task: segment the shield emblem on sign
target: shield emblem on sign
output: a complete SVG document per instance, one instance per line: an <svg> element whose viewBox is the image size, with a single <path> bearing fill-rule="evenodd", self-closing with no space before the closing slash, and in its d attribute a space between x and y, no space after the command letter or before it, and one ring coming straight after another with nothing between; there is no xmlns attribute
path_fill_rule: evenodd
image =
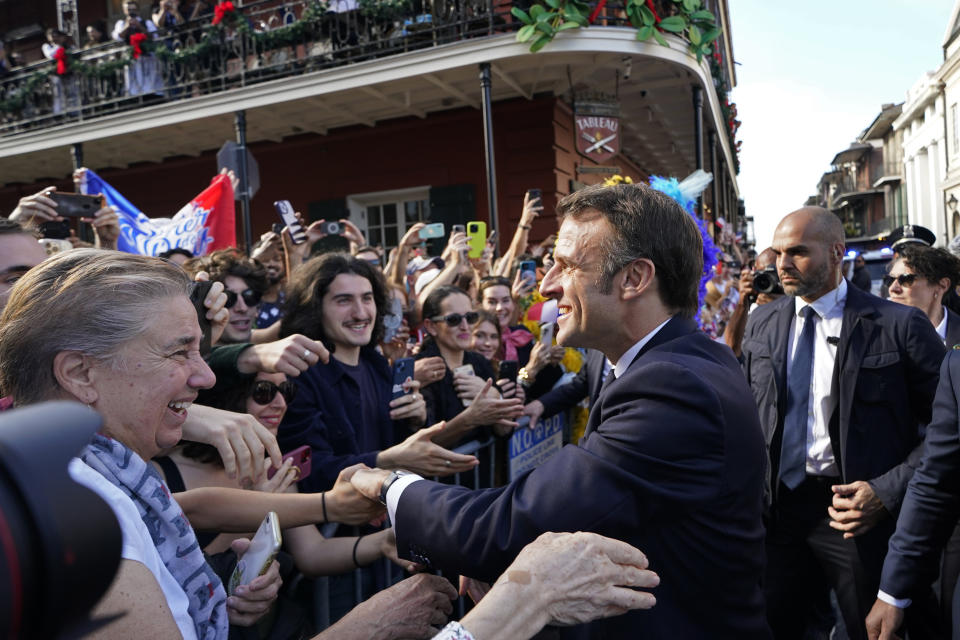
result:
<svg viewBox="0 0 960 640"><path fill-rule="evenodd" d="M601 163L605 162L619 153L619 118L610 116L576 114L575 119L575 131L578 153L596 162Z"/></svg>

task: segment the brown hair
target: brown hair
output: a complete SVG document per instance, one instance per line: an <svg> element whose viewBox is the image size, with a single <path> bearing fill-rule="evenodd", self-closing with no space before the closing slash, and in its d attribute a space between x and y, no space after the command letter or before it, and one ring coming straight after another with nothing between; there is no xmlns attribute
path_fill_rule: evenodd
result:
<svg viewBox="0 0 960 640"><path fill-rule="evenodd" d="M613 278L624 266L638 259L647 259L654 263L658 292L663 303L673 311L691 317L697 312L699 283L703 272L702 239L695 221L677 202L668 196L643 184L620 184L613 186L594 185L584 188L565 197L558 202L556 210L559 217L570 216L574 219L588 218L597 212L608 220L613 232L598 248L602 257L601 269L596 284L602 294L611 292Z"/></svg>

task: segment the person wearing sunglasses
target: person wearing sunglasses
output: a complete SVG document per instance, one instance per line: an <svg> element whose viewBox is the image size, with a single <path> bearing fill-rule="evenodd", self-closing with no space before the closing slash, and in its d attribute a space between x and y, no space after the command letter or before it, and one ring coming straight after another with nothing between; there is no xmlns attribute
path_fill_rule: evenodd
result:
<svg viewBox="0 0 960 640"><path fill-rule="evenodd" d="M192 277L199 271L206 271L209 275L210 281L223 283L227 297L226 307L230 310L229 320L219 341L222 344L237 344L250 342L261 299L269 285L266 269L233 248L216 251L208 256L192 259L183 266Z"/></svg>
<svg viewBox="0 0 960 640"><path fill-rule="evenodd" d="M478 427L489 425L497 427L499 431L508 432L516 426L515 420L523 409L519 398L501 399L499 389L491 385L496 378L492 365L483 355L469 350L473 340L473 329L480 319L480 312L473 310L469 294L456 287L445 284L429 294L423 304L424 329L427 335L416 358L420 359L440 356L446 367L439 381L424 388L428 423L447 421L443 436L434 440L446 446L457 446L474 435Z"/></svg>
<svg viewBox="0 0 960 640"><path fill-rule="evenodd" d="M368 565L385 556L390 558L405 570L415 570L415 564L397 559L395 541L391 528L383 529L369 535L325 538L314 524L283 529L283 550L279 559L284 582L294 582L293 563L299 572L309 577L334 575ZM300 473L292 458L285 458L281 467L270 478L266 472L251 486L227 475L217 450L208 444L183 441L166 456L153 458L152 462L162 474L173 494L204 487L226 487L276 493L298 493L296 482ZM222 390L209 398L210 404L217 408L249 414L275 436L290 403L296 396L297 386L283 374L260 372L245 384ZM304 614L296 603L282 591L278 597L281 603L272 624L276 628L300 628ZM232 541L252 534L197 532L198 542L206 554L213 556L230 549ZM215 569L220 564L214 560Z"/></svg>
<svg viewBox="0 0 960 640"><path fill-rule="evenodd" d="M925 313L948 348L960 343L960 316L946 307L943 302L945 297L960 281L960 260L945 250L918 243L911 243L900 246L896 259L891 264L889 273L882 279L889 292L889 300L917 308Z"/></svg>

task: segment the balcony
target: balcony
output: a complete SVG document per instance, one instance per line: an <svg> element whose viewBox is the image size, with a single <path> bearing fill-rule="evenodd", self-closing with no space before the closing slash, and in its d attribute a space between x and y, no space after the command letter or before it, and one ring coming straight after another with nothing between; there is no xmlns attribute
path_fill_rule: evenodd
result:
<svg viewBox="0 0 960 640"><path fill-rule="evenodd" d="M429 13L415 13L412 3L360 4L368 8L343 12L323 12L316 3L307 1L278 3L274 0L262 0L244 5L242 17L249 28L210 29L208 21L186 24L172 32L158 32L151 43L157 50L125 66L132 49L121 41L70 53L70 68L82 70L57 76L55 61L39 62L20 69L0 81L0 137L70 122L81 122L150 105L180 101L293 76L516 30L519 25L509 13L510 5L494 0L459 0L431 3ZM604 22L610 25L623 24L615 8Z"/></svg>
<svg viewBox="0 0 960 640"><path fill-rule="evenodd" d="M120 42L69 54L85 72L57 76L54 61L43 61L0 79L0 175L5 183L28 183L70 175L69 145L80 143L87 166L119 168L214 150L234 136L233 113L246 111L248 142L280 142L289 137L359 127L374 128L387 120L416 118L429 124L429 115L446 110L482 108L477 64L491 64L493 101L570 95L572 90L618 92L621 106L622 152L657 173L683 176L694 170L692 86L706 87L704 113L708 129L718 130L718 153L724 166L735 167L735 152L725 133L727 123L718 94L727 81L716 83L706 61L698 62L688 53L686 40L665 33L669 46L637 41L635 28L624 21L623 0L608 2L590 28L565 31L536 55L514 38L519 25L510 14L509 0L359 1L361 9L340 13L318 11L314 1L261 0L242 7L246 27L210 30L209 23L185 25L174 32L155 36L156 51L125 69L123 63L132 49ZM668 16L673 0L660 0L654 4ZM725 3L708 2L719 18ZM726 78L729 65L724 63L716 74ZM38 82L37 70L48 74ZM396 149L398 155L416 150Z"/></svg>

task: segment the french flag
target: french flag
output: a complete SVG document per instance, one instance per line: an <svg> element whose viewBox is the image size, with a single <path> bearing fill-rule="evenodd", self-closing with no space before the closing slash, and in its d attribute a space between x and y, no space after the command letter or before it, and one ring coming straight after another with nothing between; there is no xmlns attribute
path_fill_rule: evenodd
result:
<svg viewBox="0 0 960 640"><path fill-rule="evenodd" d="M80 191L85 194L102 194L108 204L118 212L120 231L118 250L143 255L154 256L173 248L184 248L199 256L216 250L236 246L235 214L233 189L228 177L222 173L214 177L209 186L180 209L173 218L149 218L114 188L93 171L86 169L80 184Z"/></svg>

